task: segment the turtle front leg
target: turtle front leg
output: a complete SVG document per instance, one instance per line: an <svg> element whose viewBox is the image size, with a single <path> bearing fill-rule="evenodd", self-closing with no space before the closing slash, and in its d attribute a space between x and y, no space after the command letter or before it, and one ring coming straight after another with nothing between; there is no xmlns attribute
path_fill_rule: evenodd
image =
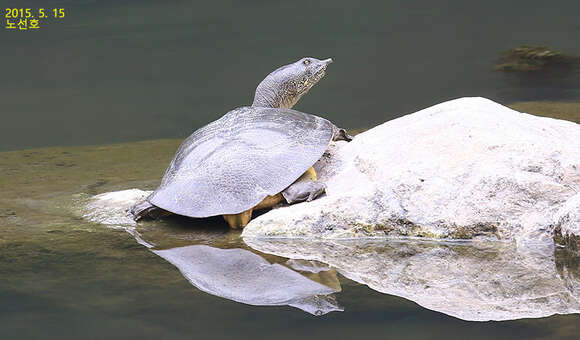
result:
<svg viewBox="0 0 580 340"><path fill-rule="evenodd" d="M326 189L326 185L316 181L308 180L294 183L283 191L282 194L288 204L291 204L305 201L309 202L318 197L324 193Z"/></svg>

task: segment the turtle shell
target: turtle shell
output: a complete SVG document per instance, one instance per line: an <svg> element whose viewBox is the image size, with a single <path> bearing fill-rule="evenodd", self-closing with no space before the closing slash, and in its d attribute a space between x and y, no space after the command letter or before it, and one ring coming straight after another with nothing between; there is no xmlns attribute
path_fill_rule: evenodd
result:
<svg viewBox="0 0 580 340"><path fill-rule="evenodd" d="M147 198L151 204L176 214L193 217L205 217L226 214L237 214L254 207L268 195L274 195L282 191L296 180L322 156L333 136L333 124L326 119L289 109L254 107L241 107L229 112L219 119L197 130L183 142L165 173L160 186Z"/></svg>

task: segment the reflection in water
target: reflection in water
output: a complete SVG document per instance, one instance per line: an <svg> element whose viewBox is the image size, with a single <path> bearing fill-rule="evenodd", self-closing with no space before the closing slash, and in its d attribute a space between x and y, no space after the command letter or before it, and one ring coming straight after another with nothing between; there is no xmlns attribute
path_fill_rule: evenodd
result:
<svg viewBox="0 0 580 340"><path fill-rule="evenodd" d="M223 220L218 216L219 225L213 219L186 219L192 228L183 229L183 223L179 223L180 218L174 223L169 219L136 225L134 221L127 216L127 209L147 196L150 192L133 189L105 193L92 197L85 206L83 217L91 221L109 225L126 231L134 237L137 242L175 266L192 285L207 293L235 301L258 306L275 306L286 305L299 308L311 314L320 315L335 311L342 311L331 294L342 290L335 271L322 264L308 261L291 261L284 266L277 263L272 264L261 256L244 249L220 249L243 246L238 233L233 233L228 227L225 233L218 227L224 225ZM272 260L285 262L287 260L275 258ZM217 246L211 248L208 243Z"/></svg>
<svg viewBox="0 0 580 340"><path fill-rule="evenodd" d="M116 229L123 229L133 236L137 242L177 267L186 279L199 289L210 294L247 304L264 306L287 305L295 307L315 315L321 315L334 311L342 311L331 294L339 292L341 288L336 272L323 264L312 261L291 261L283 265L269 262L263 257L245 249L220 249L244 246L239 234L229 229L220 217L216 219L186 219L188 228L184 228L181 217L174 221L170 218L162 221L155 221L136 224L127 214L127 210L150 193L134 189L103 193L90 198L83 210L83 218L110 226ZM284 263L287 259L268 256L270 261ZM211 247L205 244L211 244L216 247ZM219 229L225 226L225 231Z"/></svg>
<svg viewBox="0 0 580 340"><path fill-rule="evenodd" d="M380 292L403 297L413 301L424 307L466 320L479 321L545 317L554 314L580 313L580 292L575 289L580 283L578 261L558 253L555 257L553 248L540 246L532 251L515 249L511 244L436 243L415 241L374 241L370 242L338 241L320 243L302 240L244 239L246 243L256 250L290 258L316 260L336 268L340 274Z"/></svg>
<svg viewBox="0 0 580 340"><path fill-rule="evenodd" d="M542 71L536 72L501 72L500 77L505 84L500 91L502 96L508 98L517 98L520 100L529 100L544 101L548 100L569 101L574 101L578 100L578 90L580 87L580 61L567 64L553 65Z"/></svg>
<svg viewBox="0 0 580 340"><path fill-rule="evenodd" d="M547 245L535 245L525 249L518 249L511 244L494 242L433 242L409 240L328 241L269 239L244 239L245 245L240 241L239 232L223 229L207 220L170 221L166 220L125 227L140 243L150 247L151 251L176 266L193 285L208 293L250 305L290 305L316 315L340 310L331 294L342 290L336 272L380 292L406 298L424 307L462 319L475 321L537 318L557 314L580 313L580 262L579 257ZM87 206L91 212L84 217L102 223L123 224L124 210L144 193L137 191L120 191L96 196ZM244 249L246 245L261 253L260 255Z"/></svg>
<svg viewBox="0 0 580 340"><path fill-rule="evenodd" d="M298 308L315 315L321 315L334 311L343 311L337 305L334 297L328 294L335 293L338 280L335 273L327 271L324 277L334 283L334 288L321 284L277 263L271 264L262 257L247 250L239 249L222 249L201 245L192 245L183 247L164 250L153 250L151 251L176 266L180 271L194 286L207 293L250 305L270 306L275 305L288 305Z"/></svg>

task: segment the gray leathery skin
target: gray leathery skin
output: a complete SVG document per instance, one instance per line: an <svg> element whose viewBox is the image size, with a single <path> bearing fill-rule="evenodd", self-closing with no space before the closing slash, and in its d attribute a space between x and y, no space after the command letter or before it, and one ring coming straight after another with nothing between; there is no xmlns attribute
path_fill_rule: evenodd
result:
<svg viewBox="0 0 580 340"><path fill-rule="evenodd" d="M147 200L154 205L177 214L193 217L206 217L225 214L237 214L254 207L267 196L278 194L290 185L321 157L332 139L336 127L326 119L286 108L240 107L229 112L221 118L197 130L183 142L167 170L159 187Z"/></svg>

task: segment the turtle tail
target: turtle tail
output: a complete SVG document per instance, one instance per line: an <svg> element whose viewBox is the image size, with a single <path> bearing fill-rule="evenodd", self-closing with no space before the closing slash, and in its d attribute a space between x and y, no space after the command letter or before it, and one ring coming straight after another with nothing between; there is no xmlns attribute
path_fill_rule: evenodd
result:
<svg viewBox="0 0 580 340"><path fill-rule="evenodd" d="M146 200L139 203L133 206L133 207L127 211L136 222L142 219L157 219L164 216L171 215L171 212L165 210L153 205Z"/></svg>

